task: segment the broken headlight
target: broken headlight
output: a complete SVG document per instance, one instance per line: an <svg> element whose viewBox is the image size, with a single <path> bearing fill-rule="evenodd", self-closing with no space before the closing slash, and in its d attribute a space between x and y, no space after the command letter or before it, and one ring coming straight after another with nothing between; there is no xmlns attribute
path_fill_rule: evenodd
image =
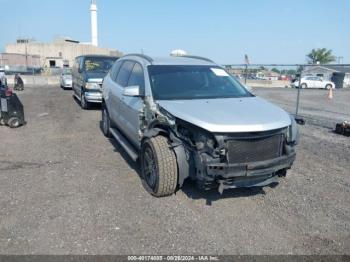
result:
<svg viewBox="0 0 350 262"><path fill-rule="evenodd" d="M216 145L216 141L213 135L209 132L191 124L181 120L177 120L177 129L181 136L187 140L199 151L205 150L206 149L210 149L210 150L214 149L215 145Z"/></svg>
<svg viewBox="0 0 350 262"><path fill-rule="evenodd" d="M197 150L202 150L208 147L211 149L213 149L215 145L215 141L214 140L211 136L212 135L204 133L200 133L195 136L195 142L194 140Z"/></svg>

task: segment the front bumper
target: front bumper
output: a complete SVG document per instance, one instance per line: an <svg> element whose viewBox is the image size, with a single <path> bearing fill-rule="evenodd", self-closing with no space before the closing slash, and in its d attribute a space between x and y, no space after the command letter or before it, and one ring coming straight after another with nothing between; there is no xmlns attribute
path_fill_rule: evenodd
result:
<svg viewBox="0 0 350 262"><path fill-rule="evenodd" d="M249 177L260 176L273 173L283 169L291 167L296 157L296 153L292 153L289 155L280 157L275 159L264 161L251 163L241 164L229 164L223 163L207 164L206 169L208 176L214 176L224 178L245 177Z"/></svg>
<svg viewBox="0 0 350 262"><path fill-rule="evenodd" d="M231 164L223 163L209 163L205 164L204 168L206 175L204 180L204 184L208 184L207 181L212 181L214 185L219 185L219 190L221 191L227 188L254 187L260 187L268 185L277 181L277 177L281 171L290 169L296 157L296 152L290 152L290 154L282 156L278 158L270 160L250 163Z"/></svg>
<svg viewBox="0 0 350 262"><path fill-rule="evenodd" d="M102 103L102 93L100 92L93 92L89 91L91 92L86 92L84 93L86 101L92 103Z"/></svg>
<svg viewBox="0 0 350 262"><path fill-rule="evenodd" d="M63 82L62 85L64 88L72 88L72 82Z"/></svg>

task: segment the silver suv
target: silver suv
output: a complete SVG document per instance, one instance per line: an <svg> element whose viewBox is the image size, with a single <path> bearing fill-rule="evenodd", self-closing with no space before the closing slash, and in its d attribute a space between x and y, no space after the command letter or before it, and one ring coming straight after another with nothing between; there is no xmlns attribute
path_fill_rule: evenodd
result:
<svg viewBox="0 0 350 262"><path fill-rule="evenodd" d="M115 63L103 82L102 121L102 130L107 137L114 137L134 161L140 160L142 177L147 190L157 197L170 195L183 185L185 179L190 178L196 181L197 185L204 189L218 188L220 192L228 188L264 186L277 182L277 177L286 175L286 170L291 168L296 156L295 149L298 139L298 130L294 119L283 110L252 94L238 81L227 73L222 67L208 59L194 56L187 56L163 58L153 58L138 54L131 54L123 57Z"/></svg>

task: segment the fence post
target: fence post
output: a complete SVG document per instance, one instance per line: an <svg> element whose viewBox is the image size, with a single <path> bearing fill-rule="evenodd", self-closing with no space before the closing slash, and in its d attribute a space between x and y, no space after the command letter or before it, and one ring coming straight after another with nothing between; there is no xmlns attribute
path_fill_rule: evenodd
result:
<svg viewBox="0 0 350 262"><path fill-rule="evenodd" d="M299 109L300 97L301 83L301 79L302 73L300 73L299 80L298 89L297 96L296 109L295 118L298 118Z"/></svg>

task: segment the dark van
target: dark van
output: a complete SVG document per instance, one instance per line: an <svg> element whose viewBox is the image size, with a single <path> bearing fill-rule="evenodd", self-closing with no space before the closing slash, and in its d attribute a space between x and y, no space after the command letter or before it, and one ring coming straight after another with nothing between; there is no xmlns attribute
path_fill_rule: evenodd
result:
<svg viewBox="0 0 350 262"><path fill-rule="evenodd" d="M114 63L119 57L106 56L100 55L84 55L76 58L72 71L73 84L73 88L74 96L80 101L82 109L88 109L92 103L102 103L102 95L101 90L103 79L110 69Z"/></svg>

